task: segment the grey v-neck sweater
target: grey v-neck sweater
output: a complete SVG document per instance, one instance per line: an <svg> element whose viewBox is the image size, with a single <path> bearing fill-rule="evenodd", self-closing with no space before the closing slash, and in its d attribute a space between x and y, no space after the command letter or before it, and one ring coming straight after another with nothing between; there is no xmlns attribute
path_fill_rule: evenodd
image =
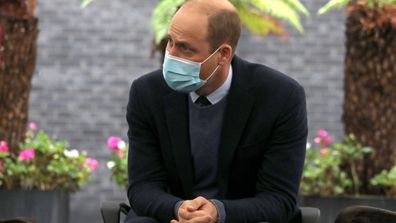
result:
<svg viewBox="0 0 396 223"><path fill-rule="evenodd" d="M216 198L218 193L217 177L218 167L218 153L221 135L221 130L226 102L226 97L225 97L215 104L203 107L198 106L192 102L191 97L189 100L189 125L190 137L191 151L193 163L194 175L194 189L193 191L195 196L202 196L209 199Z"/></svg>

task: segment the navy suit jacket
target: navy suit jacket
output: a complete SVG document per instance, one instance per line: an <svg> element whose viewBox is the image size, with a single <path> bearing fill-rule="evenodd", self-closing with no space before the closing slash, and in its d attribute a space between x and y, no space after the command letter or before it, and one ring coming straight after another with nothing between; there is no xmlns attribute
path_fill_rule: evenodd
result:
<svg viewBox="0 0 396 223"><path fill-rule="evenodd" d="M224 114L219 151L218 170L219 200L223 202L226 210L226 222L233 222L237 223L266 221L275 222L286 222L297 213L296 200L304 161L307 135L307 120L304 90L297 82L281 73L262 65L250 63L235 56L232 61L233 77ZM130 144L128 162L129 179L128 196L131 205L138 215L155 217L159 222L168 222L174 218L174 206L176 202L185 199L193 199L193 186L194 178L189 138L188 95L171 90L164 81L161 70L157 70L135 80L132 85L127 110L127 119L129 127L128 135Z"/></svg>

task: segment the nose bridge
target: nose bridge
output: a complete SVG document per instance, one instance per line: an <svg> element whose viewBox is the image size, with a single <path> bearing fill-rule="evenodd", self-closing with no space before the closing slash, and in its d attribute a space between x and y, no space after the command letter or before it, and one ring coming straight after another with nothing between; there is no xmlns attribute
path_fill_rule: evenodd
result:
<svg viewBox="0 0 396 223"><path fill-rule="evenodd" d="M166 50L169 54L170 55L177 57L179 57L179 54L175 46L171 44L168 43L166 47Z"/></svg>

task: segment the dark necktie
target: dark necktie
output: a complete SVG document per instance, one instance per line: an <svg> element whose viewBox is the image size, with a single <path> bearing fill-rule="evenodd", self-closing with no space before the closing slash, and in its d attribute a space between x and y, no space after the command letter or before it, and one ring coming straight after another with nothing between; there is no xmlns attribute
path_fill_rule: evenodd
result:
<svg viewBox="0 0 396 223"><path fill-rule="evenodd" d="M206 106L211 105L211 102L204 96L199 96L198 98L194 103L202 107Z"/></svg>

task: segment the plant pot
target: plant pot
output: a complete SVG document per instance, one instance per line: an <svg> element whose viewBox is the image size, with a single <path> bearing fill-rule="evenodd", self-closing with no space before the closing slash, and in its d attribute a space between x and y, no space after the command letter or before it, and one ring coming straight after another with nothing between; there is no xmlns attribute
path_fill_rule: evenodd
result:
<svg viewBox="0 0 396 223"><path fill-rule="evenodd" d="M390 210L396 210L396 199L392 199L381 196L361 196L357 197L339 196L301 196L299 200L300 206L305 206L316 207L320 209L321 213L321 223L334 223L337 216L343 209L349 206L356 205L363 205L375 207L382 208Z"/></svg>
<svg viewBox="0 0 396 223"><path fill-rule="evenodd" d="M69 223L69 193L65 190L40 191L36 190L20 190L16 189L10 190L1 189L0 192L0 219L8 219L18 217L28 217L34 219L38 223Z"/></svg>

